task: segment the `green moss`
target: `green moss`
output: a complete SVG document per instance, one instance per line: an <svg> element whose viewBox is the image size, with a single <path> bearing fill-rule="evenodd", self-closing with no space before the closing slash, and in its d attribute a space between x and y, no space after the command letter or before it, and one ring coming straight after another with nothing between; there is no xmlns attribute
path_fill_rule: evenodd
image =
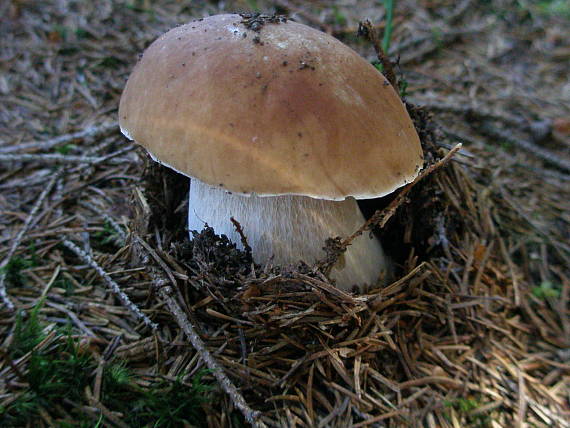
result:
<svg viewBox="0 0 570 428"><path fill-rule="evenodd" d="M29 365L28 381L31 389L42 403L48 406L55 404L54 399L58 402L65 398L80 400L85 387L90 383L91 371L95 367L95 363L91 356L85 353L80 353L75 343L71 337L67 337L51 351L45 352L33 353Z"/></svg>
<svg viewBox="0 0 570 428"><path fill-rule="evenodd" d="M529 2L531 3L527 6L530 10L542 15L547 16L553 16L561 18L570 19L570 2L567 0L546 0L542 1Z"/></svg>
<svg viewBox="0 0 570 428"><path fill-rule="evenodd" d="M399 94L401 98L405 98L408 94L407 92L408 86L408 82L405 78L401 77L398 81L398 88Z"/></svg>
<svg viewBox="0 0 570 428"><path fill-rule="evenodd" d="M258 4L257 0L246 0L247 8L248 6L249 10L256 12L260 12L260 8Z"/></svg>
<svg viewBox="0 0 570 428"><path fill-rule="evenodd" d="M446 407L451 407L458 413L460 417L463 417L465 422L471 427L484 428L491 427L491 417L485 414L479 414L473 415L472 412L483 405L478 397L468 397L466 398L460 397L451 401L447 401L444 403ZM446 416L448 420L450 419Z"/></svg>
<svg viewBox="0 0 570 428"><path fill-rule="evenodd" d="M81 401L86 386L90 384L95 363L91 356L80 352L70 335L66 338L62 337L53 347L38 351L33 351L28 364L25 380L28 384L28 388L9 406L0 410L0 426L23 426L32 421L38 416L40 407L48 411L61 404L66 399Z"/></svg>
<svg viewBox="0 0 570 428"><path fill-rule="evenodd" d="M23 286L27 277L22 272L23 270L37 266L38 266L38 257L33 246L28 248L31 252L31 256L27 258L16 256L11 258L10 260L4 267L0 268L0 272L3 272L6 276L6 280L13 286Z"/></svg>
<svg viewBox="0 0 570 428"><path fill-rule="evenodd" d="M112 252L116 246L120 245L122 239L119 234L107 220L103 225L103 230L95 232L91 236L94 247L99 250L103 251L108 250Z"/></svg>
<svg viewBox="0 0 570 428"><path fill-rule="evenodd" d="M116 70L125 65L125 62L119 58L115 56L107 56L103 58L97 63L98 68L99 67L111 69L112 69Z"/></svg>
<svg viewBox="0 0 570 428"><path fill-rule="evenodd" d="M532 287L532 294L536 297L540 299L551 298L556 298L560 297L561 287L555 285L549 281L544 281L538 286Z"/></svg>
<svg viewBox="0 0 570 428"><path fill-rule="evenodd" d="M73 296L75 293L75 286L73 282L69 279L65 277L60 276L55 280L54 284L54 288L59 288L65 290L65 296L68 297Z"/></svg>
<svg viewBox="0 0 570 428"><path fill-rule="evenodd" d="M345 15L340 11L337 5L333 5L332 8L333 15L335 24L339 26L344 27L347 23L347 19Z"/></svg>
<svg viewBox="0 0 570 428"><path fill-rule="evenodd" d="M51 414L59 406L63 406L69 414L73 416L73 421L57 419L56 415L51 416L63 427L94 427L94 420L80 412L76 406L69 407L68 403L73 402L79 405L89 405L85 393L86 386L93 384L97 363L91 355L81 351L68 330L67 335L60 335L58 340L52 345L39 351L33 351L22 379L29 385L11 404L0 409L0 426L34 426L39 417L40 408ZM148 388L141 388L136 382L136 375L122 363L110 364L104 368L101 400L104 406L113 411L121 412L124 416L122 419L128 426L149 427L205 426L205 415L201 406L207 401L211 387L202 380L207 371L202 371L188 381L183 381L182 376L174 380L159 379ZM37 319L40 306L38 304L27 321L20 321L21 331L15 341L18 355L22 355L34 346L44 337L41 332L41 325ZM107 426L103 416L95 426Z"/></svg>
<svg viewBox="0 0 570 428"><path fill-rule="evenodd" d="M72 151L76 149L77 149L77 145L73 144L66 144L62 146L56 148L55 151L60 154L65 155L69 154Z"/></svg>
<svg viewBox="0 0 570 428"><path fill-rule="evenodd" d="M64 26L59 24L55 24L54 26L53 24L52 31L56 33L57 33L62 40L66 40L68 32L68 28Z"/></svg>
<svg viewBox="0 0 570 428"><path fill-rule="evenodd" d="M44 301L43 299L30 311L28 319L24 319L24 312L17 313L14 331L14 337L9 349L10 358L16 359L28 353L44 339L43 326L39 320L39 313L43 305Z"/></svg>
<svg viewBox="0 0 570 428"><path fill-rule="evenodd" d="M182 377L178 377L174 382L161 379L148 389L142 389L133 382L134 377L126 367L119 365L115 365L106 369L104 375L103 401L107 403L110 408L126 415L124 421L130 426L175 427L190 424L197 426L205 426L205 416L201 407L204 402L211 387L203 382L203 377L208 371L203 371L193 377L190 384L182 381Z"/></svg>

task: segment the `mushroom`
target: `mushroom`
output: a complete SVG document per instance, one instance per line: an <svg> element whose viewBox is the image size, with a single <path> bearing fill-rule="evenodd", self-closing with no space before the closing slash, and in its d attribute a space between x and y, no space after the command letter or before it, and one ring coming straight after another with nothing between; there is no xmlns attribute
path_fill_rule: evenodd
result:
<svg viewBox="0 0 570 428"><path fill-rule="evenodd" d="M206 223L219 234L225 234L238 245L242 245L231 218L241 225L256 262L293 263L303 260L311 263L324 257L323 246L326 238L351 235L365 220L355 200L385 196L414 179L422 165L422 151L419 139L408 113L395 90L375 68L351 49L334 38L310 27L276 16L226 14L200 19L172 29L158 39L147 49L130 76L120 102L119 115L121 130L129 138L144 146L155 160L191 178L189 198L188 224L189 230L201 230ZM341 289L374 284L389 273L389 263L377 238L371 234L358 237L333 267L331 275Z"/></svg>

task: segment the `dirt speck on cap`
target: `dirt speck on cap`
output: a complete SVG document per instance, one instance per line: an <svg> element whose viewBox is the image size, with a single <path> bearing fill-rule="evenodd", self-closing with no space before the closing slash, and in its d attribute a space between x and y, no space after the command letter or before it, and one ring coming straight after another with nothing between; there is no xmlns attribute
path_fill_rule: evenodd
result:
<svg viewBox="0 0 570 428"><path fill-rule="evenodd" d="M287 22L287 17L280 15L272 14L274 15L267 15L255 12L257 13L243 13L239 15L242 17L241 25L242 24L248 29L257 33L259 33L265 24L278 24ZM263 43L260 38L259 34L253 38L253 43L263 45ZM247 37L245 32L243 37Z"/></svg>
<svg viewBox="0 0 570 428"><path fill-rule="evenodd" d="M280 15L275 14L271 15L267 15L258 13L243 13L239 15L242 17L241 25L242 23L246 28L256 32L259 32L266 23L275 24L283 23L287 22L287 17Z"/></svg>

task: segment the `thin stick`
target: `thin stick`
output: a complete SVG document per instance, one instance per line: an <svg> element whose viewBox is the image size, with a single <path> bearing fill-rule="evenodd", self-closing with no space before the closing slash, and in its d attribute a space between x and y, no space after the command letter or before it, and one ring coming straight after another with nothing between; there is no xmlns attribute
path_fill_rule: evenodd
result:
<svg viewBox="0 0 570 428"><path fill-rule="evenodd" d="M211 371L220 385L228 395L235 407L239 409L250 424L255 427L261 427L266 425L257 420L261 415L261 412L251 409L241 394L225 374L222 368L206 348L203 342L190 322L186 314L181 308L173 296L174 292L171 286L166 285L167 280L159 280L158 287L158 292L162 299L166 302L169 309L195 349Z"/></svg>
<svg viewBox="0 0 570 428"><path fill-rule="evenodd" d="M127 239L127 235L119 223L112 217L97 207L88 202L79 202L79 206L80 205L88 209L101 216L113 229L117 234L119 238L120 244L124 244Z"/></svg>
<svg viewBox="0 0 570 428"><path fill-rule="evenodd" d="M456 2L455 7L446 17L445 15L445 20L447 24L456 22L461 19L472 5L472 0L463 0L459 2Z"/></svg>
<svg viewBox="0 0 570 428"><path fill-rule="evenodd" d="M31 210L22 227L13 241L9 251L7 255L0 265L0 268L5 267L13 257L25 234L29 229L41 205L56 183L62 178L64 174L70 172L64 167L62 167L53 174L52 178L39 196ZM12 311L16 308L7 293L5 279L6 281L6 273L3 269L0 273L0 299L8 310ZM95 158L95 161L91 164L98 164L107 161L112 158L120 155L133 149L134 146L129 146L107 155ZM73 156L79 159L79 166L74 169L79 171L89 166L88 156ZM15 156L13 155L0 155L0 161L2 156ZM39 155L20 155L23 156L41 156Z"/></svg>
<svg viewBox="0 0 570 428"><path fill-rule="evenodd" d="M540 123L540 121L529 122L518 117L502 113L494 112L483 107L471 105L457 105L429 100L409 99L412 103L423 106L435 111L440 111L458 114L476 118L481 121L488 120L499 121L510 127L516 127L524 131L528 132L532 130L534 124ZM486 125L481 129L481 133L495 138L499 138L507 141L512 144L517 146L541 159L550 163L565 171L570 171L570 162L556 154L523 138L513 137L510 132Z"/></svg>
<svg viewBox="0 0 570 428"><path fill-rule="evenodd" d="M410 54L401 56L398 62L400 65L418 61L438 50L442 46L448 46L458 40L461 36L480 33L489 27L489 23L484 24L462 29L446 31L442 33L434 40L434 33L425 34L415 38L406 41L394 46L391 52L399 52L410 51Z"/></svg>
<svg viewBox="0 0 570 428"><path fill-rule="evenodd" d="M383 69L383 73L386 78L395 89L398 90L398 82L391 62L382 48L381 44L376 31L369 20L364 21L359 23L358 34L360 36L364 36L372 43L378 58L382 65Z"/></svg>
<svg viewBox="0 0 570 428"><path fill-rule="evenodd" d="M149 319L130 299L120 288L118 284L107 274L91 256L82 250L69 240L63 240L63 245L72 251L100 275L114 294L118 297L122 304L134 314L138 319L142 321L153 330L157 331L158 325Z"/></svg>
<svg viewBox="0 0 570 428"><path fill-rule="evenodd" d="M517 168L522 168L536 175L543 176L548 179L550 179L549 183L558 186L565 185L559 181L565 182L570 181L570 175L554 169L549 169L535 165L521 164L517 164ZM469 142L474 144L485 145L482 141L477 138L472 137L454 129L453 130L444 126L440 123L437 123L437 127L448 136L456 140L464 142ZM472 158L476 156L464 149L457 154ZM484 167L471 164L472 163L467 163L459 162L470 167L480 168L484 168ZM445 148L450 149L451 147L444 143L438 142L437 144Z"/></svg>
<svg viewBox="0 0 570 428"><path fill-rule="evenodd" d="M502 139L521 148L531 154L563 170L570 172L570 161L561 157L561 156L533 143L530 141L517 137L513 137L509 132L492 127L486 126L481 129L482 134L489 136Z"/></svg>
<svg viewBox="0 0 570 428"><path fill-rule="evenodd" d="M29 150L47 150L59 145L67 144L73 141L89 139L104 136L118 129L118 123L109 123L96 126L91 126L84 130L73 133L63 135L41 142L34 141L17 144L7 144L0 146L0 153L10 153Z"/></svg>
<svg viewBox="0 0 570 428"><path fill-rule="evenodd" d="M251 254L252 250L248 243L247 238L240 223L233 217L230 217L230 220L233 224L236 230L236 231L239 235L243 246L246 253Z"/></svg>
<svg viewBox="0 0 570 428"><path fill-rule="evenodd" d="M517 127L526 130L529 128L529 123L525 119L507 114L496 112L482 106L474 105L452 104L448 102L442 102L409 97L407 102L429 108L431 110L465 115L471 117L475 117L479 119L483 119L498 120L511 127Z"/></svg>
<svg viewBox="0 0 570 428"><path fill-rule="evenodd" d="M458 143L441 159L436 162L425 169L418 175L414 181L403 188L395 199L383 210L376 211L371 218L364 223L358 230L341 242L340 246L344 249L357 237L361 235L364 231L369 229L373 226L378 226L379 228L383 228L390 218L394 215L398 208L404 201L408 193L416 184L427 176L431 174L436 170L439 169L449 162L454 155L456 153L461 149L462 144Z"/></svg>
<svg viewBox="0 0 570 428"><path fill-rule="evenodd" d="M142 246L153 258L169 276L169 280L165 278L161 277L155 280L155 284L159 295L166 303L171 313L190 341L192 345L210 370L212 370L213 374L223 390L227 393L235 407L239 409L250 424L255 427L265 427L264 423L257 420L261 415L261 412L251 409L243 397L231 381L225 374L222 368L208 351L185 312L173 296L176 292L172 286L166 284L170 281L175 286L176 282L168 268L152 248L142 239L135 235L135 243Z"/></svg>
<svg viewBox="0 0 570 428"><path fill-rule="evenodd" d="M63 174L63 168L53 175L51 179L38 197L36 201L19 232L13 240L9 250L5 258L0 265L0 269L6 267L14 255L23 238L24 234L28 231L40 207L47 196L51 191L56 182ZM12 311L16 308L10 299L7 294L5 281L6 277L6 272L4 268L0 273L0 298L8 310Z"/></svg>
<svg viewBox="0 0 570 428"><path fill-rule="evenodd" d="M111 165L123 164L130 161L123 159L110 159L110 155L102 157L92 157L72 155L52 154L0 154L0 163L19 162L39 162L45 164L95 164L107 161Z"/></svg>
<svg viewBox="0 0 570 428"><path fill-rule="evenodd" d="M398 195L387 207L382 210L378 210L357 230L351 235L339 242L334 244L334 249L332 253L315 264L320 267L325 274L328 274L330 270L338 260L340 256L346 249L350 245L352 241L374 226L383 228L388 221L395 213L399 207L404 201L410 190L420 181L424 178L449 162L452 158L461 148L462 144L458 143L441 159L423 170L414 181L402 189Z"/></svg>

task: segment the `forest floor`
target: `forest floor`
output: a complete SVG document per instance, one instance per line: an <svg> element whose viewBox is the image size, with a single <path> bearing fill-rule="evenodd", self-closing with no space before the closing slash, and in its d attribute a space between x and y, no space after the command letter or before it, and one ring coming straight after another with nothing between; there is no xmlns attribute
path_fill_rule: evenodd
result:
<svg viewBox="0 0 570 428"><path fill-rule="evenodd" d="M570 8L565 1L488 0L484 1L417 0L397 2L389 55L396 65L400 87L432 165L461 142L462 148L400 199L367 201L361 208L369 215L380 209L375 231L395 258L398 279L390 285L359 295L337 291L317 267L302 265L285 267L253 265L248 256L207 230L190 243L184 229L187 180L155 165L118 130L117 111L122 89L141 52L162 33L179 24L216 13L253 10L281 14L334 35L373 63L377 59L372 43L356 36L359 22L367 18L382 36L387 22L383 2L370 0L300 1L150 1L10 0L0 3L0 425L8 427L180 426L241 427L251 418L255 426L384 427L570 427Z"/></svg>

